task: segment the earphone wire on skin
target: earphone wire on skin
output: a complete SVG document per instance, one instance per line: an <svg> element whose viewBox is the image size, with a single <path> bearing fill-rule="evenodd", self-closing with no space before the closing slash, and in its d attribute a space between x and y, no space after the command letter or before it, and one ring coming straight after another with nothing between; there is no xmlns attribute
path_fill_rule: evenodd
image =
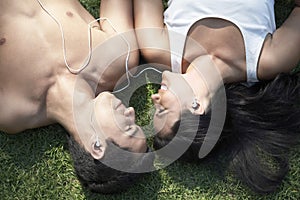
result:
<svg viewBox="0 0 300 200"><path fill-rule="evenodd" d="M65 38L62 24L59 21L42 3L40 0L37 0L37 1L41 7L55 22L59 27L61 33L62 43L64 61L66 66L70 73L77 75L78 74L87 67L91 59L92 54L91 35L91 24L92 24L101 20L106 20L110 25L116 34L118 32L109 19L105 17L102 17L94 20L89 23L88 24L88 38L89 52L88 57L85 63L78 69L74 69L70 67L67 61L66 55ZM124 36L120 34L120 37L124 40L127 45L128 48L125 63L126 77L128 82L127 85L120 89L112 92L113 93L121 92L130 86L130 80L129 76L136 78L142 74L145 71L150 69L159 72L157 73L162 73L162 72L152 67L148 67L139 72L137 75L132 75L129 70L128 65L128 63L130 55L131 48L129 43ZM100 148L101 144L95 128L93 122L94 115L94 111L92 110L90 121L90 123L94 132L96 136L96 140L95 147Z"/></svg>
<svg viewBox="0 0 300 200"><path fill-rule="evenodd" d="M106 20L110 25L116 34L118 32L109 19L105 17L102 17L94 20L89 23L88 24L88 40L89 52L88 57L85 63L78 69L74 69L70 67L67 61L66 55L65 38L62 24L59 21L43 4L40 0L37 0L37 1L41 7L55 22L59 27L61 33L63 53L64 61L66 66L70 73L74 74L78 74L87 67L91 59L92 54L91 33L91 24L92 24L101 20ZM153 70L159 73L163 73L162 72L152 67L148 67L139 72L137 75L132 75L128 67L128 63L130 55L131 48L129 43L127 39L122 35L120 33L120 37L124 40L127 45L128 48L125 63L126 77L128 82L127 85L120 89L112 92L113 93L121 92L130 86L130 80L129 76L133 77L131 78L136 78L141 75L144 71L149 70Z"/></svg>

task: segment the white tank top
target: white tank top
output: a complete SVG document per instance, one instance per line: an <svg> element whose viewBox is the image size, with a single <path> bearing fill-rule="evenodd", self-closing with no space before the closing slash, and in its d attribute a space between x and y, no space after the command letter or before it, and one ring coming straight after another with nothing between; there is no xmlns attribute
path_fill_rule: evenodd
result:
<svg viewBox="0 0 300 200"><path fill-rule="evenodd" d="M168 0L168 7L164 13L164 21L169 31L169 35L171 52L171 57L172 71L181 73L181 64L186 37L189 30L194 23L205 18L220 18L229 21L237 26L241 31L244 41L246 57L247 75L247 82L257 82L257 65L262 46L266 36L268 33L272 34L276 29L274 9L274 0Z"/></svg>

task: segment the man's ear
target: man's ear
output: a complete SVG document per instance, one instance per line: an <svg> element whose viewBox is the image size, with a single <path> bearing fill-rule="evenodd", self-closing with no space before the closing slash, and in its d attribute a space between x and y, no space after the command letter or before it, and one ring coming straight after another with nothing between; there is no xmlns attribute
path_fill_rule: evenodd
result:
<svg viewBox="0 0 300 200"><path fill-rule="evenodd" d="M91 154L93 158L98 160L102 158L104 155L106 148L102 143L101 145L99 141L96 141L92 143Z"/></svg>

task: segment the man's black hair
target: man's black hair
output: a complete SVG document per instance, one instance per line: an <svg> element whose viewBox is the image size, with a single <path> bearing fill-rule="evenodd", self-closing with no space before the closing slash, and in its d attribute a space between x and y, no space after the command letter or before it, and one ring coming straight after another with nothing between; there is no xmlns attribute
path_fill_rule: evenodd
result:
<svg viewBox="0 0 300 200"><path fill-rule="evenodd" d="M243 84L230 84L226 85L227 104L227 111L225 123L221 136L218 142L227 148L226 150L230 152L229 161L237 176L253 190L260 193L265 193L272 192L277 189L288 171L288 154L292 147L298 144L300 135L300 73L295 74L281 74L271 81L257 83L253 86L249 87ZM177 133L179 126L184 128L180 128L182 137L174 137L181 141L190 140L188 128L184 127L194 126L198 126L198 130L192 144L182 156L181 159L189 161L197 160L199 151L208 129L210 118L210 112L206 115L200 116L199 124L193 126L193 122L197 121L188 110L182 114L181 120L176 122L172 129L173 133L166 138L160 137L157 133L154 143L154 148L158 149L168 144ZM173 144L179 145L180 141Z"/></svg>
<svg viewBox="0 0 300 200"><path fill-rule="evenodd" d="M69 151L70 151L73 161L75 170L79 180L84 186L93 192L108 194L111 193L118 193L123 191L127 189L137 182L144 173L134 173L134 170L141 171L138 169L152 169L154 158L154 154L148 153L138 157L132 154L126 154L118 157L118 151L115 144L111 140L106 140L107 144L106 150L103 158L99 160L94 159L89 152L86 151L72 136L68 136ZM112 163L115 165L122 166L126 165L131 167L130 169L133 173L125 172L120 171L112 168L102 162L107 162Z"/></svg>

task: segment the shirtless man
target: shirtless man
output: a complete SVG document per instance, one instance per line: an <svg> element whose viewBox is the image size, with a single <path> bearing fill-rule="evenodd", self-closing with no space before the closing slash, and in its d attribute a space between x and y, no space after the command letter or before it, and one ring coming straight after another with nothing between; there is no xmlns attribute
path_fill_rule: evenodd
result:
<svg viewBox="0 0 300 200"><path fill-rule="evenodd" d="M76 172L84 185L96 192L108 193L118 191L130 186L126 181L137 175L119 171L113 167L99 164L95 165L95 174L90 177L83 172L94 169L82 169L87 166L78 167L77 153L73 146L81 147L87 156L92 156L91 163L95 160L105 161L118 156L110 154L104 157L112 143L133 152L143 153L147 150L146 139L140 127L135 124L134 110L123 106L120 101L107 91L111 91L118 80L125 72L126 52L131 49L128 64L129 69L138 64L138 54L132 19L132 0L101 0L100 17L108 18L97 22L84 8L79 1L71 0L61 1L57 0L47 1L39 0L9 1L5 0L0 2L0 97L0 130L12 134L18 133L24 130L59 123L70 133L70 150L74 159ZM92 54L89 54L89 46L88 31L89 23L92 28L90 30ZM110 168L106 174L100 176L101 168ZM132 166L130 172L143 165L143 162ZM127 162L138 158L128 155ZM90 62L85 65L87 58L91 55ZM92 74L88 73L94 71L98 73ZM81 155L78 159L84 159ZM122 165L121 161L116 165ZM145 164L147 159L143 159Z"/></svg>

